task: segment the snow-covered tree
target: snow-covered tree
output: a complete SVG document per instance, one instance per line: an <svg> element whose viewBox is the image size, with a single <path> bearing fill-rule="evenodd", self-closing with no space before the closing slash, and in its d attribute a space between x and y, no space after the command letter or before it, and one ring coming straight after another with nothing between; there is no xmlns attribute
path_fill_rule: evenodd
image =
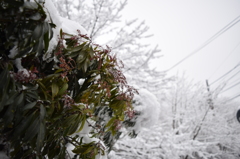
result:
<svg viewBox="0 0 240 159"><path fill-rule="evenodd" d="M94 43L89 36L86 30L81 27L78 23L60 17L52 2L49 0L45 1L3 0L0 3L0 49L0 136L1 148L8 157L15 158L70 158L78 156L81 158L94 158L97 156L100 158L111 149L112 145L118 138L122 131L126 132L134 115L134 110L132 105L133 95L138 92L132 87L127 84L126 79L121 70L122 66L117 58L112 54L109 47L104 48ZM131 135L134 132L127 132Z"/></svg>
<svg viewBox="0 0 240 159"><path fill-rule="evenodd" d="M218 159L227 158L234 159L239 157L240 140L238 140L240 131L239 126L240 126L236 118L236 114L239 107L239 103L223 103L227 99L218 98L214 91L212 93L212 103L208 101L210 97L205 84L189 82L185 77L176 77L175 82L169 83L170 90L167 91L165 96L161 103L161 109L159 117L156 124L149 128L142 129L135 140L127 138L120 139L118 144L113 147L114 151L109 154L110 158L118 159L123 158L132 158L141 159L159 158L166 159L170 158L183 159L199 159L203 158L210 159Z"/></svg>

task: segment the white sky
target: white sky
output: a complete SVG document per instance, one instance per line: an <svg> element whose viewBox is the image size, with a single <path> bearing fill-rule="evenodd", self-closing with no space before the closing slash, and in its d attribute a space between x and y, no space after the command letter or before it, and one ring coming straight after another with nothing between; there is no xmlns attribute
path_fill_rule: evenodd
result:
<svg viewBox="0 0 240 159"><path fill-rule="evenodd" d="M128 19L139 18L139 20L145 20L146 23L150 28L149 32L154 34L150 41L153 45L158 44L164 57L154 62L157 66L159 70L164 70L168 69L192 52L197 49L206 41L225 26L238 16L240 16L240 0L129 0L123 15ZM210 44L200 51L170 71L169 74L176 74L176 72L184 72L191 79L204 82L207 78L210 83L222 76L240 62L240 22L234 26L216 39ZM224 93L232 97L240 93L240 84ZM240 72L234 79L227 84L226 89L240 80ZM221 81L211 86L212 87L217 86L223 82ZM230 78L234 73L233 74L229 74L226 79ZM236 72L240 70L240 66Z"/></svg>

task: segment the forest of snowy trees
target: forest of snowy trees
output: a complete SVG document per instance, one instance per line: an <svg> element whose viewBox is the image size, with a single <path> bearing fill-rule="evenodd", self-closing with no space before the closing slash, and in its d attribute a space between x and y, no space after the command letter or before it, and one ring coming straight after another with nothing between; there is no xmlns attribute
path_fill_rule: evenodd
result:
<svg viewBox="0 0 240 159"><path fill-rule="evenodd" d="M124 23L121 17L121 12L127 4L127 0L114 1L110 0L77 1L65 0L40 0L36 1L20 0L2 0L0 4L0 32L1 36L0 48L0 158L63 158L130 159L235 159L240 157L240 124L237 120L236 115L240 105L218 95L221 90L210 90L205 83L193 83L183 75L167 76L167 72L160 72L150 67L151 60L161 57L159 48L146 42L150 37L147 25L137 19L130 19Z"/></svg>

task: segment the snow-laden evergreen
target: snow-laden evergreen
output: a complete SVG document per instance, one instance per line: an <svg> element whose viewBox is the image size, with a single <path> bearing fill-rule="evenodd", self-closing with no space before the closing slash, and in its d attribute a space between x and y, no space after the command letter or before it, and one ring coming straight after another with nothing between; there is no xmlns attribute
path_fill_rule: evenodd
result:
<svg viewBox="0 0 240 159"><path fill-rule="evenodd" d="M60 17L51 0L43 1L38 1L3 1L0 6L0 19L4 21L0 26L0 32L2 37L0 45L2 49L0 56L1 63L0 68L0 132L1 146L6 155L13 158L106 158L107 154L123 132L130 135L134 134L134 130L129 128L131 124L136 122L135 112L132 102L135 93L137 95L137 90L128 84L122 70L121 62L111 53L111 49L107 46L103 47L93 42L84 28L76 22Z"/></svg>

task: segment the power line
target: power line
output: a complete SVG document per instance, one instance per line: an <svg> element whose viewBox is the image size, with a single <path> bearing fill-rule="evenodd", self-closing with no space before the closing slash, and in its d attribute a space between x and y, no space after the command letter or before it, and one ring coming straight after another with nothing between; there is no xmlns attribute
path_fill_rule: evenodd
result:
<svg viewBox="0 0 240 159"><path fill-rule="evenodd" d="M221 92L222 93L236 86L240 84L240 82L237 83L229 87Z"/></svg>
<svg viewBox="0 0 240 159"><path fill-rule="evenodd" d="M239 81L240 81L240 78L236 78L235 80L231 81L231 83L235 83Z"/></svg>
<svg viewBox="0 0 240 159"><path fill-rule="evenodd" d="M237 48L240 44L240 41L228 55L221 63L218 67L214 72L215 73L211 74L212 75L208 78L210 79L219 69L223 64L223 63L227 62L226 61L230 56Z"/></svg>
<svg viewBox="0 0 240 159"><path fill-rule="evenodd" d="M226 80L223 82L226 84L233 78L238 74L240 73L240 69L239 71ZM236 83L234 82L240 81L240 79L236 79L238 80L231 81L231 83ZM221 85L220 83L218 87Z"/></svg>
<svg viewBox="0 0 240 159"><path fill-rule="evenodd" d="M226 102L222 102L225 103L231 101L237 98L238 97L240 97L240 94L237 95L230 99L225 101Z"/></svg>
<svg viewBox="0 0 240 159"><path fill-rule="evenodd" d="M238 74L240 73L240 70L228 79L225 81L228 82L229 81Z"/></svg>
<svg viewBox="0 0 240 159"><path fill-rule="evenodd" d="M168 71L174 68L187 59L198 52L209 44L218 37L225 32L231 28L239 22L240 22L240 20L236 20L239 19L240 15L237 17L224 27L210 38L205 42L197 49L191 53L189 54L181 60L167 70L165 71Z"/></svg>
<svg viewBox="0 0 240 159"><path fill-rule="evenodd" d="M230 73L239 66L240 66L240 61L236 66L226 73L220 77L210 84L211 85L215 83Z"/></svg>

